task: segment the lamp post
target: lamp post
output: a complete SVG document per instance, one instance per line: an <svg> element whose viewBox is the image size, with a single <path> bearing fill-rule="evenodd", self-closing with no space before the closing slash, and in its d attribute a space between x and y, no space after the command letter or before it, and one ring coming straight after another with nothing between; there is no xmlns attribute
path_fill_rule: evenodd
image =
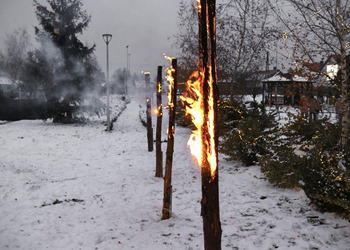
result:
<svg viewBox="0 0 350 250"><path fill-rule="evenodd" d="M131 53L128 53L128 71L130 74L131 77L130 61L130 57ZM128 91L129 91L129 90L128 89Z"/></svg>
<svg viewBox="0 0 350 250"><path fill-rule="evenodd" d="M107 97L107 131L110 131L111 127L110 126L110 110L109 93L109 60L108 47L110 40L111 42L112 36L111 34L103 34L102 36L104 41L106 42L107 54L107 66L106 79Z"/></svg>
<svg viewBox="0 0 350 250"><path fill-rule="evenodd" d="M128 81L129 65L129 55L128 51L129 45L127 45L126 47L127 57L126 74L125 89L125 99L127 95L127 85Z"/></svg>

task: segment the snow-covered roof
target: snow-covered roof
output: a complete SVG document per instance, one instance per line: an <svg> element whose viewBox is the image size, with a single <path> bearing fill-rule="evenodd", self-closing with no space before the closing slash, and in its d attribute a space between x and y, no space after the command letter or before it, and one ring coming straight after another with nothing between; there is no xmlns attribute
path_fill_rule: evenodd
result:
<svg viewBox="0 0 350 250"><path fill-rule="evenodd" d="M283 76L283 74L279 72L276 73L276 74L269 78L263 80L262 82L292 82L290 81L297 82L309 82L309 79L306 77L304 77L296 75L291 78L293 79L288 79L287 77Z"/></svg>
<svg viewBox="0 0 350 250"><path fill-rule="evenodd" d="M289 82L290 80L283 76L277 73L275 75L269 78L263 80L263 82Z"/></svg>
<svg viewBox="0 0 350 250"><path fill-rule="evenodd" d="M12 85L13 83L14 82L10 79L5 77L0 76L0 85Z"/></svg>
<svg viewBox="0 0 350 250"><path fill-rule="evenodd" d="M295 75L297 76L293 76L292 80L295 82L309 82L309 79L306 77L299 76Z"/></svg>

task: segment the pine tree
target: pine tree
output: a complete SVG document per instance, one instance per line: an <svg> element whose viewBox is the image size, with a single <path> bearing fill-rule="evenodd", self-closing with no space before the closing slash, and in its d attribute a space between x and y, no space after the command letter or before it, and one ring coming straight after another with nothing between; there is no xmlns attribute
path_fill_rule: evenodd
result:
<svg viewBox="0 0 350 250"><path fill-rule="evenodd" d="M42 6L37 0L33 0L36 7L36 15L42 28L35 27L35 32L38 40L41 44L41 49L36 51L36 60L38 67L41 67L38 81L42 82L49 108L49 112L55 116L55 121L59 122L66 121L72 121L74 109L74 106L81 102L85 91L93 87L93 77L97 69L93 54L96 45L89 47L85 45L78 39L77 35L82 33L87 28L91 18L82 8L81 0L47 0L49 8Z"/></svg>

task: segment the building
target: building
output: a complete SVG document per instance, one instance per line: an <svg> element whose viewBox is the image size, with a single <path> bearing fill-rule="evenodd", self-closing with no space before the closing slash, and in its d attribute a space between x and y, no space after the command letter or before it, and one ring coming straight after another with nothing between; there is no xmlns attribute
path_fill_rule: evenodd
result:
<svg viewBox="0 0 350 250"><path fill-rule="evenodd" d="M263 91L263 97L264 103L268 104L279 105L298 105L301 97L304 94L311 94L313 90L313 83L308 78L295 75L289 73L283 74L280 70L276 70L276 73L272 76L263 80L262 79Z"/></svg>

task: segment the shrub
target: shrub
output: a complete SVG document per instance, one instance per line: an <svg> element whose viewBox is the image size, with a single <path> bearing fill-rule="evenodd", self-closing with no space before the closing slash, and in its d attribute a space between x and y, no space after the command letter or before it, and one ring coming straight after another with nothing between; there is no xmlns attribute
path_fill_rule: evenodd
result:
<svg viewBox="0 0 350 250"><path fill-rule="evenodd" d="M238 102L237 101L233 104L231 104L227 101L220 101L218 104L218 109L219 117L218 115L219 130L220 136L224 135L232 130L232 128L236 128L239 122L242 118L242 114L244 113L245 107L245 106Z"/></svg>
<svg viewBox="0 0 350 250"><path fill-rule="evenodd" d="M305 159L295 154L294 148L289 146L287 141L284 142L276 143L267 150L267 153L259 159L259 165L261 166L261 170L265 175L269 181L271 183L279 187L286 188L294 188L300 186L300 173Z"/></svg>
<svg viewBox="0 0 350 250"><path fill-rule="evenodd" d="M337 152L327 152L316 149L311 152L310 160L306 162L302 177L303 179L303 189L312 202L321 210L335 212L339 213L348 219L350 219L350 171L346 169L342 169L338 166L340 160L339 155L333 153Z"/></svg>
<svg viewBox="0 0 350 250"><path fill-rule="evenodd" d="M249 166L254 164L258 161L258 157L266 153L265 149L266 145L265 135L272 132L276 125L273 115L265 113L265 107L254 102L248 107L243 106L240 112L240 119L232 123L233 128L229 131L225 133L221 141L220 148L220 152L225 154L227 160L237 160L242 161L245 165Z"/></svg>
<svg viewBox="0 0 350 250"><path fill-rule="evenodd" d="M299 187L303 188L306 194L315 205L322 211L328 211L337 212L350 220L350 173L348 156L349 154L349 149L342 151L338 148L339 135L340 133L338 125L329 123L326 119L309 123L303 120L298 120L287 126L278 133L276 133L274 140L269 140L266 148L267 152L264 156L259 159L259 164L263 173L264 173L270 182L280 187L289 188Z"/></svg>

